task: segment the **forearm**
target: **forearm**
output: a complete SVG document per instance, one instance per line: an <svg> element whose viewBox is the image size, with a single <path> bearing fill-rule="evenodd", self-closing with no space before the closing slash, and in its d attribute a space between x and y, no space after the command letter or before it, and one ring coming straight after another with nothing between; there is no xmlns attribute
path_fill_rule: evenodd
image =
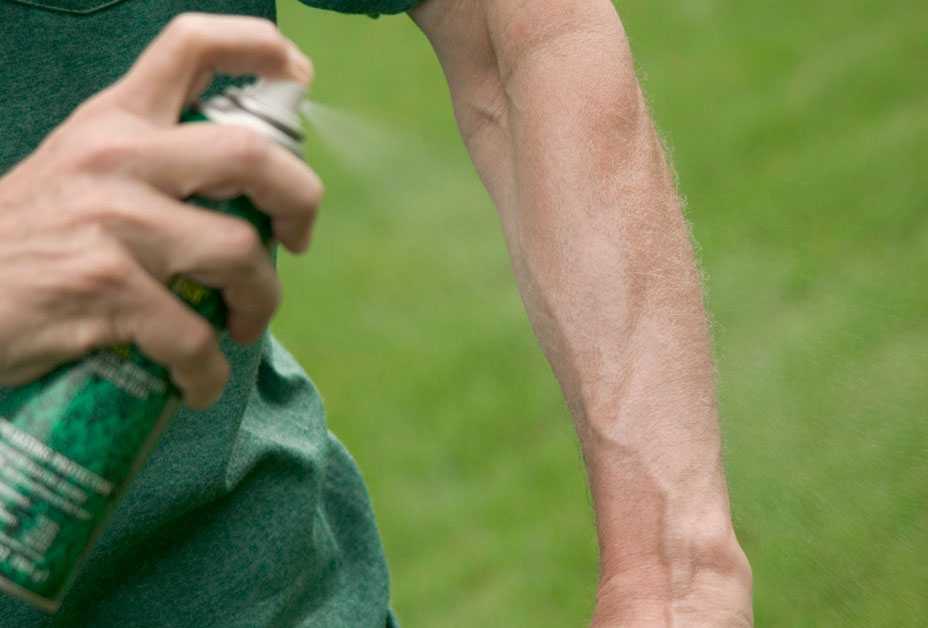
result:
<svg viewBox="0 0 928 628"><path fill-rule="evenodd" d="M635 595L654 596L658 609L690 587L742 566L732 532L721 459L709 334L692 247L661 149L635 89L637 102L624 104L611 116L575 117L586 106L600 106L567 96L563 104L536 97L532 115L514 110L512 128L518 155L515 163L516 203L508 208L512 254L527 308L576 420L596 508L604 582L632 601ZM559 134L552 127L579 140L580 152L558 149Z"/></svg>
<svg viewBox="0 0 928 628"><path fill-rule="evenodd" d="M692 248L670 173L635 80L629 55L616 37L599 41L600 34L563 35L555 72L549 55L525 55L507 83L513 149L515 193L500 195L517 201L500 209L507 215L513 258L526 304L577 422L597 513L604 579L626 591L672 600L699 578L716 578L717 572L735 568L737 547L731 534L726 490L722 469L709 335Z"/></svg>
<svg viewBox="0 0 928 628"><path fill-rule="evenodd" d="M662 621L695 590L718 589L718 608L744 608L744 601L725 598L749 595L749 571L732 533L720 449L710 337L692 247L671 172L645 106L619 20L609 2L559 3L554 18L510 2L487 3L486 24L496 73L476 70L450 52L438 51L452 84L459 121L476 164L500 211L517 278L529 315L575 418L589 472L602 555L602 622ZM499 97L489 99L495 75Z"/></svg>

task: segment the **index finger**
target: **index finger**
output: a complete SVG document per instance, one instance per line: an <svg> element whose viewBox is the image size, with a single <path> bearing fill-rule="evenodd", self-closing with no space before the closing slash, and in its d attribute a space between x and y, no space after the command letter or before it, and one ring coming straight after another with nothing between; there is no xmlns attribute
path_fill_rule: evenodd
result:
<svg viewBox="0 0 928 628"><path fill-rule="evenodd" d="M270 78L286 78L308 84L313 76L311 63L292 42L283 36L271 21L253 17L185 13L175 18L148 47L125 76L114 86L112 95L133 111L166 124L176 123L182 107L198 95L197 91L205 87L216 72L238 75L253 74Z"/></svg>

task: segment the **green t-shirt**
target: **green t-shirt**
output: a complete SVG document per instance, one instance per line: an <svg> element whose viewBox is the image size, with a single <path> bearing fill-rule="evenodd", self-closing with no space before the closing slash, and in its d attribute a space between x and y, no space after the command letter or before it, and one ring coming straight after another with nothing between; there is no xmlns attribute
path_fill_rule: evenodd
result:
<svg viewBox="0 0 928 628"><path fill-rule="evenodd" d="M0 592L0 626L19 628L66 626L101 628L262 628L313 627L380 628L391 625L387 568L366 490L353 460L326 427L320 396L295 360L268 334L258 345L243 348L225 338L222 345L234 369L221 401L206 413L181 412L166 432L154 454L124 498L57 615L49 617ZM0 0L0 174L25 157L81 102L124 74L136 57L175 14L190 10L275 17L274 0ZM307 4L354 13L392 13L408 9L416 0L306 0Z"/></svg>

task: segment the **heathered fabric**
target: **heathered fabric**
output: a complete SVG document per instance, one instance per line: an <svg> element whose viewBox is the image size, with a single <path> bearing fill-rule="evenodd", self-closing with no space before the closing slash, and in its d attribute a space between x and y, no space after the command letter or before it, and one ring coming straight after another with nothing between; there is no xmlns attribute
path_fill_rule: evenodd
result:
<svg viewBox="0 0 928 628"><path fill-rule="evenodd" d="M0 592L0 626L18 628L65 626L96 628L264 628L313 627L380 628L393 623L388 613L388 575L368 496L353 460L326 427L320 395L297 363L269 334L257 345L244 348L223 337L223 347L234 369L221 401L206 413L182 411L165 433L157 449L121 503L57 615L49 617ZM0 0L0 174L7 171L32 151L79 103L117 79L172 17L186 10L275 17L274 0ZM349 12L375 14L402 11L414 3L409 0L308 0L307 4Z"/></svg>

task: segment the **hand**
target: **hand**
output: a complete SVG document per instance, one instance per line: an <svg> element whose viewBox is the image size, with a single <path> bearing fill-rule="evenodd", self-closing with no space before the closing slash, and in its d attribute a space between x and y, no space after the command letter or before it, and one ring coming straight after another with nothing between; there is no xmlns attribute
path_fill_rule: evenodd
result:
<svg viewBox="0 0 928 628"><path fill-rule="evenodd" d="M180 201L195 194L219 200L244 194L273 219L275 237L290 251L304 251L323 188L317 176L293 155L248 129L210 124L177 125L181 110L208 86L215 71L311 81L311 63L269 22L253 18L187 14L175 18L120 81L84 103L29 156L0 181L0 385L18 385L36 378L57 365L96 348L131 342L168 369L190 406L203 409L218 398L230 371L212 328L166 289L166 281L180 273L222 291L229 308L229 333L240 343L258 340L278 304L281 290L269 258L252 226L238 219L213 213Z"/></svg>

